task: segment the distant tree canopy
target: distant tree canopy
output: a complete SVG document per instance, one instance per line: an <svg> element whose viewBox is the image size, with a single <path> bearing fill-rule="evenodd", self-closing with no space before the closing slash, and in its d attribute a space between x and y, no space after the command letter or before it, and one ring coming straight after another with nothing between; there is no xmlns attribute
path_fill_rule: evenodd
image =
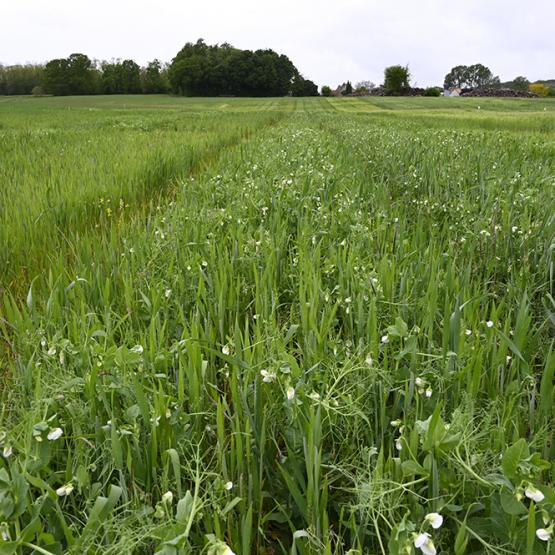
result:
<svg viewBox="0 0 555 555"><path fill-rule="evenodd" d="M343 96L347 96L352 94L353 92L353 87L351 82L349 81L347 81L341 88L341 93Z"/></svg>
<svg viewBox="0 0 555 555"><path fill-rule="evenodd" d="M312 81L304 78L300 75L295 77L295 78L292 84L292 96L298 97L319 96L317 85Z"/></svg>
<svg viewBox="0 0 555 555"><path fill-rule="evenodd" d="M44 67L43 65L28 64L28 65L0 66L0 95L27 95L32 93L33 89L41 84Z"/></svg>
<svg viewBox="0 0 555 555"><path fill-rule="evenodd" d="M163 64L157 59L155 59L148 63L147 67L143 69L141 74L142 88L142 92L146 94L167 93L169 89L169 83L167 79L167 71Z"/></svg>
<svg viewBox="0 0 555 555"><path fill-rule="evenodd" d="M141 68L132 60L126 60L109 63L103 63L101 67L101 89L104 94L133 94L142 92L141 75Z"/></svg>
<svg viewBox="0 0 555 555"><path fill-rule="evenodd" d="M93 94L97 92L95 67L90 59L85 54L75 53L66 58L50 60L45 66L42 83L42 87L46 93L56 95L82 95Z"/></svg>
<svg viewBox="0 0 555 555"><path fill-rule="evenodd" d="M469 66L462 65L453 67L449 73L445 76L444 83L444 88L448 89L453 88L478 88L488 86L494 86L500 83L499 77L494 76L490 69L480 63Z"/></svg>
<svg viewBox="0 0 555 555"><path fill-rule="evenodd" d="M321 87L321 94L322 96L326 96L328 97L332 95L332 90L330 86L326 85L325 85Z"/></svg>
<svg viewBox="0 0 555 555"><path fill-rule="evenodd" d="M171 88L174 93L189 96L217 96L222 95L245 96L282 96L301 93L314 92L311 83L301 77L298 71L287 56L278 54L272 50L258 50L254 51L237 49L226 43L219 45L208 45L200 38L196 43L187 43L173 59L168 72Z"/></svg>
<svg viewBox="0 0 555 555"><path fill-rule="evenodd" d="M410 88L410 74L408 66L395 65L386 68L384 71L384 84L383 86L387 94L396 95L402 94L406 90Z"/></svg>
<svg viewBox="0 0 555 555"><path fill-rule="evenodd" d="M375 84L372 81L366 80L358 82L355 86L355 93L360 94L367 94L375 88Z"/></svg>
<svg viewBox="0 0 555 555"><path fill-rule="evenodd" d="M527 91L529 88L530 83L528 79L524 76L517 76L512 82L512 88L515 90L523 91Z"/></svg>

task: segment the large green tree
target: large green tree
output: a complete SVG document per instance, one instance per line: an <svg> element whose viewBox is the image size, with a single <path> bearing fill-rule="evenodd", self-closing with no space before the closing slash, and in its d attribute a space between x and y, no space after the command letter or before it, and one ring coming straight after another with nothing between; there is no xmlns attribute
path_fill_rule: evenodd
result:
<svg viewBox="0 0 555 555"><path fill-rule="evenodd" d="M74 95L95 94L96 90L97 73L91 60L85 54L75 53L66 58L52 60L47 63L44 70L42 86L45 92L56 95Z"/></svg>
<svg viewBox="0 0 555 555"><path fill-rule="evenodd" d="M387 67L384 71L384 88L387 94L394 95L400 95L406 90L410 88L410 74L408 66L396 65Z"/></svg>
<svg viewBox="0 0 555 555"><path fill-rule="evenodd" d="M147 66L143 69L141 74L142 88L142 92L146 94L166 93L168 89L167 77L166 79L165 69L162 64L158 59L154 59L153 61L149 62Z"/></svg>
<svg viewBox="0 0 555 555"><path fill-rule="evenodd" d="M131 94L140 93L142 89L141 80L141 71L139 66L132 60L126 60L102 64L102 92L105 94Z"/></svg>
<svg viewBox="0 0 555 555"><path fill-rule="evenodd" d="M528 91L530 83L528 79L524 76L518 76L513 80L511 85L514 90L523 91Z"/></svg>
<svg viewBox="0 0 555 555"><path fill-rule="evenodd" d="M318 88L316 84L310 80L306 79L299 75L294 80L292 86L292 96L299 97L318 96Z"/></svg>
<svg viewBox="0 0 555 555"><path fill-rule="evenodd" d="M444 83L444 88L477 88L489 86L495 86L499 84L499 78L493 75L490 69L482 64L478 63L470 66L461 65L453 67L449 73L445 76Z"/></svg>

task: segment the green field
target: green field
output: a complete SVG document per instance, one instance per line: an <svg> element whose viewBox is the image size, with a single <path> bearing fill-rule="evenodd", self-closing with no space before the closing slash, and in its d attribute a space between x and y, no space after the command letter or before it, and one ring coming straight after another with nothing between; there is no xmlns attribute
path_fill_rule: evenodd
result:
<svg viewBox="0 0 555 555"><path fill-rule="evenodd" d="M183 99L165 95L55 98L0 97L0 532L0 554L29 553L266 555L283 554L554 554L555 491L554 397L555 261L555 101L481 98Z"/></svg>

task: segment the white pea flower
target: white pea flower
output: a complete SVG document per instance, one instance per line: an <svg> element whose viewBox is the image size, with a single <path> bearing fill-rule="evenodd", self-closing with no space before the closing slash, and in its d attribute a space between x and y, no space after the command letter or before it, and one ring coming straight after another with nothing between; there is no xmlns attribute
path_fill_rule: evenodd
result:
<svg viewBox="0 0 555 555"><path fill-rule="evenodd" d="M162 503L171 503L173 500L173 494L171 491L167 491L167 492L163 494L161 499Z"/></svg>
<svg viewBox="0 0 555 555"><path fill-rule="evenodd" d="M545 497L543 493L538 489L531 485L529 485L525 490L525 496L537 503L543 501Z"/></svg>
<svg viewBox="0 0 555 555"><path fill-rule="evenodd" d="M424 555L436 555L437 551L429 534L427 533L421 533L415 538L414 542L414 546L420 549Z"/></svg>
<svg viewBox="0 0 555 555"><path fill-rule="evenodd" d="M552 537L552 527L551 527L547 529L541 528L536 530L536 537L542 541L550 541Z"/></svg>
<svg viewBox="0 0 555 555"><path fill-rule="evenodd" d="M433 390L429 387L425 390L425 394L426 398L431 398L432 394L433 394Z"/></svg>
<svg viewBox="0 0 555 555"><path fill-rule="evenodd" d="M74 486L70 483L69 483L62 486L56 490L56 494L61 497L70 495L74 488Z"/></svg>
<svg viewBox="0 0 555 555"><path fill-rule="evenodd" d="M429 522L431 524L432 528L437 529L441 527L443 523L443 516L440 514L436 512L431 512L433 513L428 513L425 517L425 521Z"/></svg>
<svg viewBox="0 0 555 555"><path fill-rule="evenodd" d="M60 427L52 429L48 434L46 438L50 441L54 441L58 439L63 435L63 431Z"/></svg>
<svg viewBox="0 0 555 555"><path fill-rule="evenodd" d="M13 453L13 448L10 446L6 445L3 449L3 457L5 458L9 458Z"/></svg>
<svg viewBox="0 0 555 555"><path fill-rule="evenodd" d="M225 483L224 488L226 491L230 491L233 487L233 482L231 481L229 481Z"/></svg>
<svg viewBox="0 0 555 555"><path fill-rule="evenodd" d="M403 448L402 442L400 437L395 440L395 449L396 447L397 451L401 451Z"/></svg>
<svg viewBox="0 0 555 555"><path fill-rule="evenodd" d="M171 295L172 293L172 290L170 289L166 289L165 292L165 296L167 300Z"/></svg>
<svg viewBox="0 0 555 555"><path fill-rule="evenodd" d="M368 355L365 360L365 362L368 367L372 367L373 365L373 359L371 355Z"/></svg>
<svg viewBox="0 0 555 555"><path fill-rule="evenodd" d="M295 396L295 390L293 387L289 386L286 391L287 400L292 401Z"/></svg>
<svg viewBox="0 0 555 555"><path fill-rule="evenodd" d="M235 555L235 554L229 546L226 545L222 547L223 548L219 551L218 555Z"/></svg>
<svg viewBox="0 0 555 555"><path fill-rule="evenodd" d="M56 351L57 352L55 347L51 347L47 352L48 357L49 356L52 356L56 355Z"/></svg>
<svg viewBox="0 0 555 555"><path fill-rule="evenodd" d="M276 378L276 374L273 372L264 369L260 371L260 375L262 376L262 381L265 383L269 383L273 382Z"/></svg>
<svg viewBox="0 0 555 555"><path fill-rule="evenodd" d="M401 426L402 422L402 420L398 419L390 422L390 425L394 427L398 427Z"/></svg>
<svg viewBox="0 0 555 555"><path fill-rule="evenodd" d="M144 349L142 345L138 344L136 345L130 349L130 353L131 352L138 354L142 354L144 351Z"/></svg>
<svg viewBox="0 0 555 555"><path fill-rule="evenodd" d="M381 337L381 341L384 345L385 344L389 342L389 338L387 334Z"/></svg>
<svg viewBox="0 0 555 555"><path fill-rule="evenodd" d="M466 335L469 336L472 334L472 330L468 329L466 329L465 332Z"/></svg>
<svg viewBox="0 0 555 555"><path fill-rule="evenodd" d="M488 328L492 328L494 326L494 322L490 320L489 319L486 323L486 325Z"/></svg>
<svg viewBox="0 0 555 555"><path fill-rule="evenodd" d="M230 348L227 344L222 347L222 353L227 356L228 355L229 355L231 351L230 352Z"/></svg>
<svg viewBox="0 0 555 555"><path fill-rule="evenodd" d="M417 377L415 380L415 384L417 387L421 387L425 385L425 384L424 380L420 377Z"/></svg>

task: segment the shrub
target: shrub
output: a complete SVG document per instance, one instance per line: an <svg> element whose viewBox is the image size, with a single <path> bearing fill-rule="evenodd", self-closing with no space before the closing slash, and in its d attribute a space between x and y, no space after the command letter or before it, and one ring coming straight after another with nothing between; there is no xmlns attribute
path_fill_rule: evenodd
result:
<svg viewBox="0 0 555 555"><path fill-rule="evenodd" d="M326 85L321 87L321 95L323 96L327 96L327 97L331 96L332 92L332 88Z"/></svg>
<svg viewBox="0 0 555 555"><path fill-rule="evenodd" d="M534 83L529 86L529 90L534 93L538 95L540 97L547 97L550 93L550 88L544 84L542 83Z"/></svg>
<svg viewBox="0 0 555 555"><path fill-rule="evenodd" d="M437 97L441 96L442 90L440 87L427 87L425 90L425 96L432 97Z"/></svg>

